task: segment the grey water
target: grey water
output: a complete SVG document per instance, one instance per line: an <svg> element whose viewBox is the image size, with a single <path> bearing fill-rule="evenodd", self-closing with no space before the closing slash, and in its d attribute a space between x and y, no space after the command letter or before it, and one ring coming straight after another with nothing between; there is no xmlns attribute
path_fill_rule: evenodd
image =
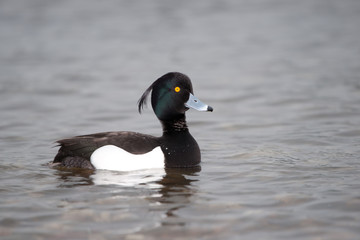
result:
<svg viewBox="0 0 360 240"><path fill-rule="evenodd" d="M68 0L58 1L36 0L1 0L0 8L0 239L327 239L360 239L360 0L319 0L289 1L279 0L171 1L157 0L124 1ZM161 136L161 126L149 107L139 116L136 103L143 92L155 79L170 71L184 72L192 79L195 95L214 108L214 113L187 112L189 129L199 143L202 153L202 169L169 169L157 171L122 172L63 170L51 168L47 165L57 152L55 140L71 136L98 132L126 130Z"/></svg>

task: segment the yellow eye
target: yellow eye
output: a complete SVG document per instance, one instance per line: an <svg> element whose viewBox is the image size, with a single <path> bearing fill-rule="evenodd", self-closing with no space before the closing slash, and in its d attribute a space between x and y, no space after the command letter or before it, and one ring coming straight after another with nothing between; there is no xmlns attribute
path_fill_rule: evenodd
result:
<svg viewBox="0 0 360 240"><path fill-rule="evenodd" d="M180 87L175 87L174 91L175 89L175 92L180 92Z"/></svg>

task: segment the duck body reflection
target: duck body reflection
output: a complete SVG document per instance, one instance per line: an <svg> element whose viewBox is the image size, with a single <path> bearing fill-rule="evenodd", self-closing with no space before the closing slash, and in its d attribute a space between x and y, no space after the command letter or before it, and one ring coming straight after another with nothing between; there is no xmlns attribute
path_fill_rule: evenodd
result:
<svg viewBox="0 0 360 240"><path fill-rule="evenodd" d="M130 211L136 211L139 207L146 211L159 216L160 217L154 219L157 225L162 226L176 225L181 226L186 224L186 220L178 215L178 211L183 208L192 204L192 197L198 190L195 182L199 181L198 174L201 170L200 166L195 168L180 168L158 169L151 169L135 171L123 172L105 170L63 169L56 169L56 174L60 180L59 188L96 188L102 199L99 204L112 202L113 210L119 214ZM124 206L124 199L128 199L125 209ZM138 197L134 202L134 195ZM117 205L123 206L120 210Z"/></svg>

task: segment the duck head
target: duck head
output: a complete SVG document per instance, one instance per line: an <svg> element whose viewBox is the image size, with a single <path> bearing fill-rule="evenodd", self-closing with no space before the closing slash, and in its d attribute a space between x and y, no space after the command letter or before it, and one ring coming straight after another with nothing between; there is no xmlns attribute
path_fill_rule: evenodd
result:
<svg viewBox="0 0 360 240"><path fill-rule="evenodd" d="M171 72L164 75L158 79L145 91L141 97L138 102L138 109L140 113L146 103L147 97L152 90L151 99L151 103L155 114L159 120L164 121L171 121L179 119L184 118L185 113L190 107L199 111L213 111L213 108L203 103L193 95L193 91L192 84L188 76L184 74L176 72Z"/></svg>

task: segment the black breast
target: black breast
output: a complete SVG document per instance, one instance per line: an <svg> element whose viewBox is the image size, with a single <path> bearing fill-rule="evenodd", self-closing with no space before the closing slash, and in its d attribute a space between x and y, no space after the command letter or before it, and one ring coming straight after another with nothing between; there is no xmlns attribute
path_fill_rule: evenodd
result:
<svg viewBox="0 0 360 240"><path fill-rule="evenodd" d="M201 161L201 156L199 147L195 139L191 135L187 129L185 131L177 132L171 132L165 133L160 139L162 151L164 152L165 158L165 166L169 168L178 167L193 167L198 165Z"/></svg>

